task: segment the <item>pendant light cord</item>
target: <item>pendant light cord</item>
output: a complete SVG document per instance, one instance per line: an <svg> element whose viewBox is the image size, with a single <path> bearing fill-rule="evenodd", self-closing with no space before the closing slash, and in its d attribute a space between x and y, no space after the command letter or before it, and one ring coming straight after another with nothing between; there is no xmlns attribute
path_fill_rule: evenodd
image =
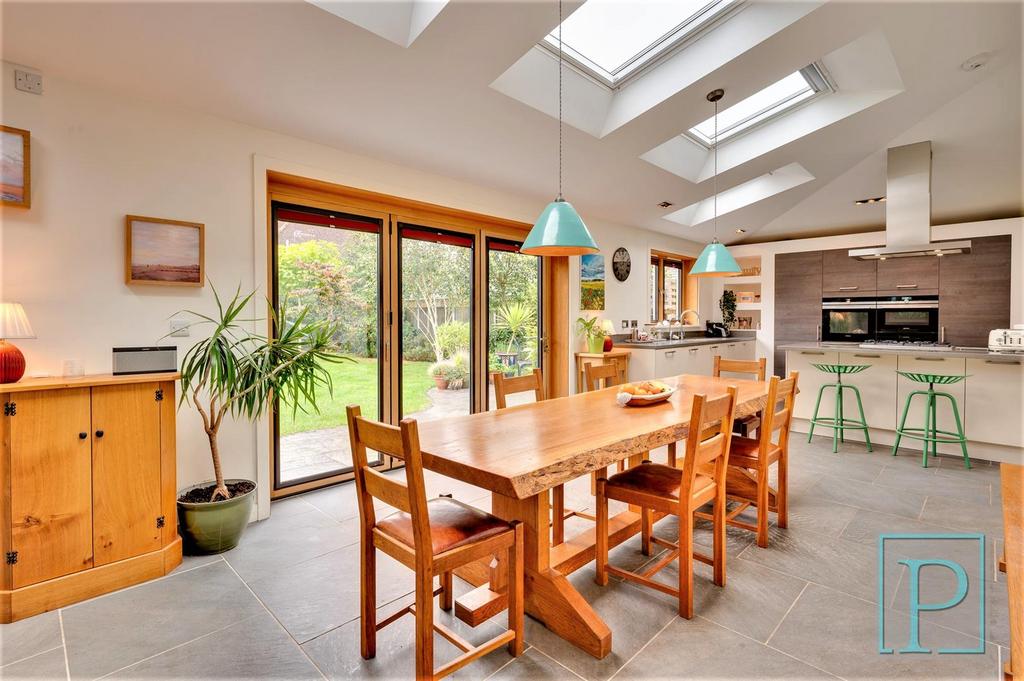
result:
<svg viewBox="0 0 1024 681"><path fill-rule="evenodd" d="M562 0L558 0L558 5L558 78L558 119L559 123L558 132L559 137L558 148L558 200L563 200L562 184L563 164L563 124L562 120L563 114L562 109L563 103L563 59L562 36Z"/></svg>
<svg viewBox="0 0 1024 681"><path fill-rule="evenodd" d="M714 225L713 223L714 239L717 242L717 187L718 165L718 144L719 146L717 121L718 111L718 98L714 102L714 173L713 188L714 194L713 205Z"/></svg>

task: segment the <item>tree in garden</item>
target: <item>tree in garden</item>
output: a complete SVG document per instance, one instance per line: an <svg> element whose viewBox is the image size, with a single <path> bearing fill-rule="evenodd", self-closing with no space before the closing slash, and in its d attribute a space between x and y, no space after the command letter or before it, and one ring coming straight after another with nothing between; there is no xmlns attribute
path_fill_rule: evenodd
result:
<svg viewBox="0 0 1024 681"><path fill-rule="evenodd" d="M470 308L471 266L472 250L465 248L455 248L427 241L407 240L402 243L402 289L403 305L416 328L429 345L437 362L445 358L445 352L439 330L442 326L455 322L459 311L468 312Z"/></svg>

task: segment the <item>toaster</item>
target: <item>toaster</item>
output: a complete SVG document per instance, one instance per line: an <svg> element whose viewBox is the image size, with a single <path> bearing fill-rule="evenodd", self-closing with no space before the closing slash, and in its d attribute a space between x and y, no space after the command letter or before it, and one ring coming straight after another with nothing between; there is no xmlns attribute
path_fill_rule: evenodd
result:
<svg viewBox="0 0 1024 681"><path fill-rule="evenodd" d="M1024 324L1016 324L1013 329L998 329L990 331L988 345L989 351L1000 353L1024 353Z"/></svg>

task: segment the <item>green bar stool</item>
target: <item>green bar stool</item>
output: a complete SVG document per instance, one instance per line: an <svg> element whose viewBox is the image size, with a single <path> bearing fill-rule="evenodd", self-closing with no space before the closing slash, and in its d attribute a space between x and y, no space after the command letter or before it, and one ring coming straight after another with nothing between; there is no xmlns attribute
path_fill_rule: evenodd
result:
<svg viewBox="0 0 1024 681"><path fill-rule="evenodd" d="M897 431L897 436L891 454L896 457L901 438L906 437L923 441L923 450L922 467L928 467L928 455L937 456L937 443L960 443L966 470L971 468L964 434L956 400L952 394L934 390L934 384L948 385L957 383L965 379L966 375L944 375L897 371L899 375L915 382L928 384L928 390L913 390L907 397ZM938 396L950 401L956 425L956 432L937 429L936 405ZM926 397L924 428L905 427L912 400L918 394Z"/></svg>
<svg viewBox="0 0 1024 681"><path fill-rule="evenodd" d="M847 374L854 374L868 369L871 365L835 364L813 364L819 371L836 374L836 382L822 385L819 390L813 416L811 422L808 442L811 442L815 426L821 426L833 428L833 452L837 453L839 441L845 442L844 433L846 429L863 430L868 452L873 451L859 391L855 385L842 384L842 375ZM836 389L836 399L834 417L819 416L820 403L824 392L828 388ZM851 390L855 396L860 416L859 418L846 418L844 412L843 398L844 390Z"/></svg>

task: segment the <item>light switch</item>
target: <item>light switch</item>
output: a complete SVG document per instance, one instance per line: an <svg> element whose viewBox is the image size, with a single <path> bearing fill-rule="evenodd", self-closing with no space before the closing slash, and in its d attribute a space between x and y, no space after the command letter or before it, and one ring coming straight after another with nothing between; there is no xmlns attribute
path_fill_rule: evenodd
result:
<svg viewBox="0 0 1024 681"><path fill-rule="evenodd" d="M189 323L185 320L173 319L170 322L170 337L190 337L190 332Z"/></svg>
<svg viewBox="0 0 1024 681"><path fill-rule="evenodd" d="M15 70L15 86L17 90L42 95L42 78L41 74L33 73L20 70Z"/></svg>

